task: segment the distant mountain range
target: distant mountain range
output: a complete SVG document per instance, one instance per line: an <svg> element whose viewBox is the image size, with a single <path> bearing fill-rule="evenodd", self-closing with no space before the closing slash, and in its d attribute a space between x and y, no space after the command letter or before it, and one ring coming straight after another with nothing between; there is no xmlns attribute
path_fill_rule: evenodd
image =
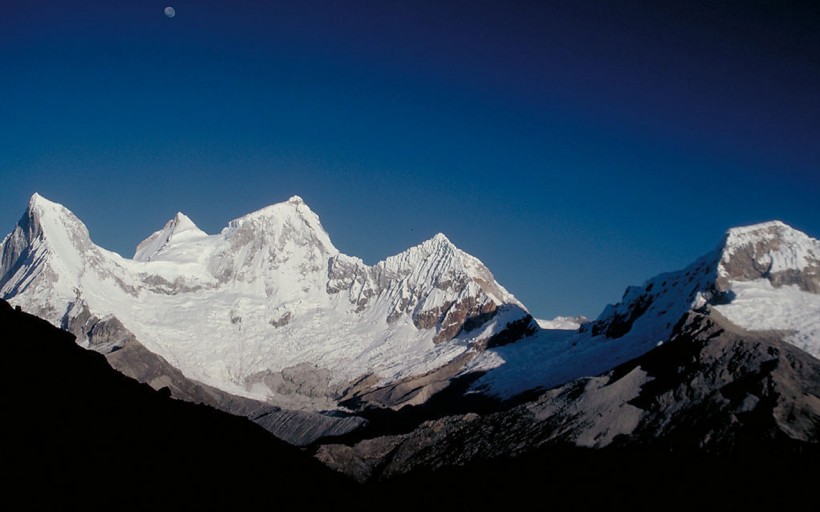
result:
<svg viewBox="0 0 820 512"><path fill-rule="evenodd" d="M85 226L66 208L35 194L17 225L0 246L0 297L74 335L78 344L104 354L109 364L123 373L178 398L249 417L279 437L310 449L326 465L362 481L380 480L513 457L529 460L544 449L649 450L739 456L755 451L815 457L820 430L820 242L778 221L730 230L718 246L681 271L662 274L627 290L619 304L607 306L597 319L569 318L536 321L479 260L461 251L442 234L372 266L336 250L316 216L298 196L231 221L218 235L207 235L181 212L139 245L132 260L95 246Z"/></svg>

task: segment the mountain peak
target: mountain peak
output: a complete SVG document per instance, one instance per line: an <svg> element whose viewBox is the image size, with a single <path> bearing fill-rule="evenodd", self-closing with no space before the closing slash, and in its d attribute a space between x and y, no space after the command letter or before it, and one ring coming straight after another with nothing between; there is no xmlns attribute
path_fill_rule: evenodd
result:
<svg viewBox="0 0 820 512"><path fill-rule="evenodd" d="M293 196L286 201L267 206L231 221L223 231L222 236L229 241L235 252L239 246L249 244L270 244L268 248L278 254L274 259L284 258L286 253L292 252L286 246L317 249L316 258L319 254L330 255L339 253L332 243L329 236L322 226L318 215L298 196Z"/></svg>
<svg viewBox="0 0 820 512"><path fill-rule="evenodd" d="M773 238L783 233L794 232L798 231L781 221L777 220L770 221L746 226L735 227L728 230L726 234L727 242L741 241L741 243L746 239L751 237L762 238Z"/></svg>
<svg viewBox="0 0 820 512"><path fill-rule="evenodd" d="M310 218L312 224L314 219L317 224L319 220L318 217L303 200L300 196L294 195L286 201L268 205L231 221L231 225L239 224L246 220L263 219L276 219L285 220L291 218L295 215L306 219Z"/></svg>
<svg viewBox="0 0 820 512"><path fill-rule="evenodd" d="M805 291L820 293L820 242L780 221L772 221L764 223L730 229L727 233L722 249L719 271L722 286L726 285L725 280L748 281L761 278L767 279L777 286L788 284L797 285Z"/></svg>
<svg viewBox="0 0 820 512"><path fill-rule="evenodd" d="M30 286L39 274L60 276L59 283L56 287L70 291L76 283L71 276L82 275L87 263L94 258L92 254L94 247L86 227L73 213L63 206L36 193L31 196L26 210L12 233L3 240L3 244L0 248L0 282L3 286L19 272L27 276L26 286ZM38 272L28 275L27 262L39 262ZM5 294L12 293L13 288L4 290ZM46 293L54 294L53 287Z"/></svg>
<svg viewBox="0 0 820 512"><path fill-rule="evenodd" d="M38 193L36 191L31 197L28 204L28 212L36 211L41 212L48 210L55 211L64 210L63 206L47 199Z"/></svg>
<svg viewBox="0 0 820 512"><path fill-rule="evenodd" d="M431 240L437 243L443 243L452 244L448 238L443 233L439 232L440 233L435 234Z"/></svg>
<svg viewBox="0 0 820 512"><path fill-rule="evenodd" d="M444 251L444 253L453 253L457 248L444 234L439 232L429 239L416 246L424 252L433 252Z"/></svg>
<svg viewBox="0 0 820 512"><path fill-rule="evenodd" d="M177 231L191 229L193 228L198 229L194 222L186 215L181 212L177 212L173 219L168 222L172 222L177 228Z"/></svg>
<svg viewBox="0 0 820 512"><path fill-rule="evenodd" d="M39 202L44 201L48 201L43 196L36 192L34 192L31 197L29 201L29 206L35 205Z"/></svg>
<svg viewBox="0 0 820 512"><path fill-rule="evenodd" d="M133 259L139 261L148 261L152 259L160 252L166 248L174 241L189 241L195 239L204 238L208 236L206 233L199 229L191 219L182 212L177 212L173 218L167 222L161 230L155 232L138 245L135 253Z"/></svg>
<svg viewBox="0 0 820 512"><path fill-rule="evenodd" d="M29 238L34 238L44 233L54 242L67 236L75 243L86 245L90 240L86 227L75 215L61 204L51 201L35 192L31 197L26 211L20 223L20 227L24 228L29 234Z"/></svg>

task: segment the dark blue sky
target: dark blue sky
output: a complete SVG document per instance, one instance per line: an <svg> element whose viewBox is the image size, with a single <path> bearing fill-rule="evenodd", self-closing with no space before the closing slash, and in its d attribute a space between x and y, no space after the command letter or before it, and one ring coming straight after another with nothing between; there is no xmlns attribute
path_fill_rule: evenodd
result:
<svg viewBox="0 0 820 512"><path fill-rule="evenodd" d="M677 269L714 247L728 227L778 218L820 237L820 2L538 1L192 1L173 2L177 15L170 20L162 11L169 1L0 1L0 218L9 232L35 191L72 209L87 224L96 243L130 257L136 244L181 209L209 233L218 232L230 219L298 193L314 209L339 249L373 263L441 232L486 263L502 283L540 317L571 314L597 315L607 302L617 301L625 288L660 272Z"/></svg>

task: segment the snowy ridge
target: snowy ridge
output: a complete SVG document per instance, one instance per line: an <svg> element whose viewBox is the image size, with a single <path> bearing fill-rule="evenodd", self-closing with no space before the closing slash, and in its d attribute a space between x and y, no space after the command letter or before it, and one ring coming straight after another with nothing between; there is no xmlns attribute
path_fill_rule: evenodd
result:
<svg viewBox="0 0 820 512"><path fill-rule="evenodd" d="M510 347L488 350L473 362L470 370L493 370L477 381L474 388L504 397L509 397L537 386L550 388L578 378L597 375L647 352L670 338L678 321L702 299L702 291L709 289L709 283L714 282L717 253L709 253L682 271L662 274L651 279L642 286L632 286L627 289L620 303L608 305L595 321L582 324L577 331L548 327Z"/></svg>
<svg viewBox="0 0 820 512"><path fill-rule="evenodd" d="M537 324L541 329L554 330L568 330L575 331L579 329L583 323L588 322L588 319L582 316L573 317L563 316L558 316L551 320L540 319L536 319Z"/></svg>
<svg viewBox="0 0 820 512"><path fill-rule="evenodd" d="M1 296L59 326L78 329L78 342L85 344L85 318L116 319L148 349L162 356L190 377L229 392L263 399L292 392L277 374L288 369L317 374L321 385L310 385L307 408L333 407L329 398L354 381L373 374L381 384L437 369L507 327L496 319L501 309L510 322L528 315L524 307L496 281L481 262L456 248L443 234L371 267L336 250L316 215L298 196L231 221L218 235L207 235L181 212L139 245L132 260L94 246L84 225L64 207L35 195L19 224L3 243Z"/></svg>
<svg viewBox="0 0 820 512"><path fill-rule="evenodd" d="M589 335L615 339L623 338L650 349L653 340L662 341L668 338L677 322L689 311L713 307L739 327L750 330L787 330L785 339L801 347L816 357L820 356L820 338L818 334L820 311L817 307L820 289L820 242L776 220L766 223L729 230L723 242L717 250L704 256L684 270L654 277L641 287L630 287L619 304L607 308L589 330Z"/></svg>
<svg viewBox="0 0 820 512"><path fill-rule="evenodd" d="M652 278L642 285L628 287L621 301L607 306L597 320L581 325L577 334L559 329L555 324L539 320L543 330L513 346L488 350L473 361L467 371L493 369L475 383L474 388L507 397L537 386L548 388L582 377L596 375L641 355L670 339L683 318L692 311L706 312L715 311L742 329L750 331L775 331L786 341L820 359L820 242L778 221L729 230L717 249L703 256L681 271L665 273Z"/></svg>

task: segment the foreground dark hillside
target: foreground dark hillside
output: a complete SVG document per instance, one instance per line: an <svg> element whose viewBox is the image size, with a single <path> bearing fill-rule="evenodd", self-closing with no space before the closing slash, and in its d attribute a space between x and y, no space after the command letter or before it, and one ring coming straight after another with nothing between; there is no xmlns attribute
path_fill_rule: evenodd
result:
<svg viewBox="0 0 820 512"><path fill-rule="evenodd" d="M350 484L301 451L277 439L252 422L203 406L174 400L111 369L102 355L77 347L72 336L31 315L13 310L6 301L0 301L0 345L2 349L0 387L3 391L3 435L2 459L6 477L6 497L29 507L87 505L109 506L113 509L152 507L164 508L168 505L278 505L297 499L304 504L332 502L342 489L350 490ZM311 492L305 492L304 482L310 482Z"/></svg>
<svg viewBox="0 0 820 512"><path fill-rule="evenodd" d="M413 430L348 444L324 445L316 453L320 459L362 481L379 482L379 490L423 488L435 496L474 486L477 494L462 498L482 504L527 496L570 508L595 509L616 505L642 509L712 507L719 504L726 507L777 508L816 499L816 469L820 461L820 360L781 340L782 332L745 332L714 313L685 316L671 341L600 376L582 379L546 391L521 403L493 412L458 414L424 422Z"/></svg>
<svg viewBox="0 0 820 512"><path fill-rule="evenodd" d="M103 356L76 346L72 336L31 315L14 311L6 302L0 302L1 379L4 407L2 449L4 498L25 508L166 509L170 507L271 510L316 506L362 510L508 509L525 505L557 510L597 510L628 507L633 510L741 509L780 509L809 502L816 497L816 470L820 455L812 439L794 446L761 436L759 446L748 435L731 455L698 449L687 442L686 430L700 437L703 433L699 422L683 422L671 441L664 429L643 429L635 439L622 438L605 449L583 449L566 442L538 443L555 435L563 420L586 422L568 409L541 423L526 419L518 408L432 421L397 439L388 437L373 440L371 446L383 445L384 454L374 463L383 477L404 457L406 467L381 481L360 485L329 471L305 452L279 441L250 421L203 406L174 400L109 368ZM696 377L685 369L693 354L667 350L637 363L653 368L659 387L643 398L664 396L672 383ZM806 416L793 408L783 411L785 424L791 415ZM610 376L616 382L628 367ZM697 410L707 420L709 407Z"/></svg>

